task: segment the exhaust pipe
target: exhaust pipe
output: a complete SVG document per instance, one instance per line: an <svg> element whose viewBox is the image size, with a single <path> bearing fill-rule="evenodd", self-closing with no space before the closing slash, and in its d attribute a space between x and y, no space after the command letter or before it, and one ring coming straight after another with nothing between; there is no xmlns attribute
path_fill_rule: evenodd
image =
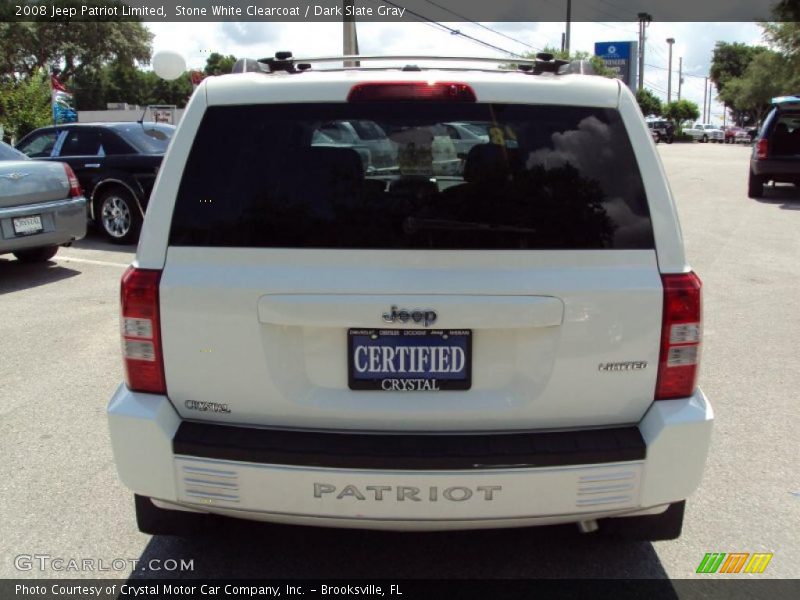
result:
<svg viewBox="0 0 800 600"><path fill-rule="evenodd" d="M585 534L590 533L597 531L599 527L596 520L577 521L577 525L580 532Z"/></svg>

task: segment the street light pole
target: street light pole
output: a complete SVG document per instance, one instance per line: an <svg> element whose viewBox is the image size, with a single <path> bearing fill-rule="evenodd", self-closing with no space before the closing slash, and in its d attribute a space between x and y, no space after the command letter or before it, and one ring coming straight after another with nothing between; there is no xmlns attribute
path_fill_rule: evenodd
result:
<svg viewBox="0 0 800 600"><path fill-rule="evenodd" d="M679 60L679 68L678 89L677 98L679 102L681 99L681 90L683 81L682 70L682 57L680 57Z"/></svg>
<svg viewBox="0 0 800 600"><path fill-rule="evenodd" d="M673 45L675 42L675 38L667 38L666 42L668 43L669 47L668 70L667 103L671 102L671 90L672 68L672 55Z"/></svg>

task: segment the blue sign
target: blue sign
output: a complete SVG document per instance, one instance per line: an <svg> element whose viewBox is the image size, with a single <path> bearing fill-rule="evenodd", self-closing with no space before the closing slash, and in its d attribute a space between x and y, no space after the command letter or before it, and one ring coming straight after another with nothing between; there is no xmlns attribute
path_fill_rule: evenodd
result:
<svg viewBox="0 0 800 600"><path fill-rule="evenodd" d="M634 42L626 41L622 41L618 42L601 42L595 43L595 55L605 59L628 59L631 54L631 46Z"/></svg>
<svg viewBox="0 0 800 600"><path fill-rule="evenodd" d="M615 42L599 42L595 43L595 55L603 59L607 67L616 73L616 77L620 79L631 88L635 87L637 68L636 57L638 53L638 42L634 41L619 41Z"/></svg>

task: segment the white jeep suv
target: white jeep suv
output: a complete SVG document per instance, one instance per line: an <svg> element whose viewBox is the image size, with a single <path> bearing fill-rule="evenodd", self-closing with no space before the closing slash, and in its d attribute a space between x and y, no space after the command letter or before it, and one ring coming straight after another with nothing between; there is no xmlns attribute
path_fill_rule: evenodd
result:
<svg viewBox="0 0 800 600"><path fill-rule="evenodd" d="M702 327L700 281L687 264L678 219L662 165L632 93L617 80L572 73L575 69L545 54L518 69L420 67L397 60L398 68L315 70L285 54L264 62L244 61L241 73L205 79L193 96L163 162L148 209L135 261L122 278L122 337L126 378L107 407L113 448L120 479L134 492L139 529L151 533L188 533L210 515L299 524L406 530L489 528L575 522L586 532L597 530L646 539L671 539L680 534L685 502L701 481L710 439L713 410L696 384ZM313 144L320 129L338 121L375 124L394 145L384 172L368 172L358 151L343 144ZM458 156L458 168L440 168L433 149L447 123L461 123L488 134Z"/></svg>

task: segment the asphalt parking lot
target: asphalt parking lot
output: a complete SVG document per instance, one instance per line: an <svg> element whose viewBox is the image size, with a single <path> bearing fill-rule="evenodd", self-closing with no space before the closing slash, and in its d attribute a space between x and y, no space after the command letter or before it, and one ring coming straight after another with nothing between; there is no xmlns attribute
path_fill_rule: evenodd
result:
<svg viewBox="0 0 800 600"><path fill-rule="evenodd" d="M22 265L8 255L0 259L0 478L4 482L0 502L0 577L125 577L132 576L380 578L431 577L542 577L691 578L706 552L771 552L775 555L762 577L797 577L800 560L800 470L798 466L800 363L797 358L800 327L800 193L790 186L768 189L766 198L756 201L745 197L749 147L706 144L664 144L658 146L679 208L689 259L705 285L705 333L701 385L715 407L716 421L711 453L702 486L688 502L683 537L666 543L623 542L579 534L574 526L516 530L422 534L404 534L229 523L188 540L141 535L135 527L132 497L116 478L105 418L106 403L122 377L118 329L118 281L135 248L110 246L95 234L59 252L55 260L43 266ZM193 559L194 572L170 573L126 569L83 573L16 569L15 557L33 554L82 559Z"/></svg>

